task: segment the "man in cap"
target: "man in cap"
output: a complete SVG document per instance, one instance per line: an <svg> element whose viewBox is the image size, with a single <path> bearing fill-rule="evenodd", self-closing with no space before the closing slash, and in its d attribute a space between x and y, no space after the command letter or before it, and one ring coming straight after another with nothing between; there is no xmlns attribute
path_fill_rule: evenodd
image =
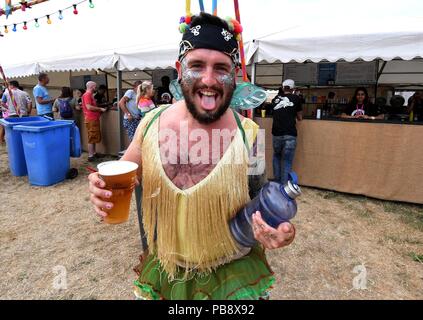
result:
<svg viewBox="0 0 423 320"><path fill-rule="evenodd" d="M228 108L235 88L238 69L238 44L226 21L203 12L199 16L190 17L189 25L184 31L176 67L184 98L169 107L159 108L148 113L141 122L131 144L122 159L136 162L140 167L143 196L142 203L143 221L147 235L149 254L142 259L135 291L138 298L145 299L257 299L265 297L274 280L272 272L266 260L263 248L272 249L282 247L291 243L295 233L293 225L284 222L275 229L264 223L258 211L253 218L254 234L259 243L253 248L240 247L230 234L229 222L250 199L253 179L248 176L249 146L253 146L258 127L254 122ZM89 176L91 200L98 215L106 216L105 208L114 206L107 199L110 195L96 172Z"/></svg>
<svg viewBox="0 0 423 320"><path fill-rule="evenodd" d="M292 163L295 155L297 132L296 121L302 121L302 105L300 97L294 94L295 83L293 79L288 79L283 82L278 94L272 101L273 112L272 141L274 153L273 156L273 169L275 181L285 184L288 180L288 176L292 169Z"/></svg>

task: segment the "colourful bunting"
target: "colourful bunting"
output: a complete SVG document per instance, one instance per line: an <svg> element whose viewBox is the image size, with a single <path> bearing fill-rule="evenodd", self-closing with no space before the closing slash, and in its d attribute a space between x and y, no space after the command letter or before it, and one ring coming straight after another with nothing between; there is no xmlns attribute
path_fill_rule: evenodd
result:
<svg viewBox="0 0 423 320"><path fill-rule="evenodd" d="M88 7L92 9L95 7L93 0L81 0L68 7L64 8L52 13L47 14L47 15L24 21L17 23L2 26L4 34L9 34L9 27L13 26L12 31L17 33L18 29L17 26L22 25L22 30L28 30L29 23L33 21L36 28L40 27L40 22L42 18L46 18L47 24L51 25L52 21L51 17L54 15L58 15L58 19L61 20L64 18L64 12L71 9L73 10L73 14L78 15L78 6L86 2L88 3ZM14 11L21 9L22 11L26 11L26 9L30 9L33 5L42 3L48 1L48 0L21 1L19 5L12 6L11 0L5 0L6 5L4 10L0 8L0 16L6 15L6 18ZM3 37L4 36L0 31L0 36Z"/></svg>

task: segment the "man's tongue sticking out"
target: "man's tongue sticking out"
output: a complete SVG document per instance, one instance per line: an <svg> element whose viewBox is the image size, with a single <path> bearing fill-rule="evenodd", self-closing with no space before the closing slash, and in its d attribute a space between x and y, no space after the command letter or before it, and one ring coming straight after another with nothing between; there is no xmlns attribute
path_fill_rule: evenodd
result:
<svg viewBox="0 0 423 320"><path fill-rule="evenodd" d="M200 93L201 103L201 107L205 110L209 111L213 110L217 107L216 100L217 95L214 93L206 92L202 92Z"/></svg>

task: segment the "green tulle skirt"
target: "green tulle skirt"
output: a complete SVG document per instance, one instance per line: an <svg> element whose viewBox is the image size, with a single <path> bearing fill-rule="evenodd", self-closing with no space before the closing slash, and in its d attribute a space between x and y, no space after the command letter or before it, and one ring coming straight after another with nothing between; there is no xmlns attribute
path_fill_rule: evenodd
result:
<svg viewBox="0 0 423 320"><path fill-rule="evenodd" d="M160 299L173 300L198 300L202 299L223 300L254 300L266 297L274 281L273 273L267 263L264 251L261 247L257 246L250 251L250 253L242 258L223 265L217 268L214 272L206 274L192 273L184 281L184 269L178 270L178 274L175 280L169 281L167 273L161 268L158 259L153 255L149 255L143 262L138 280L135 283L135 294L137 298L142 299L156 300Z"/></svg>

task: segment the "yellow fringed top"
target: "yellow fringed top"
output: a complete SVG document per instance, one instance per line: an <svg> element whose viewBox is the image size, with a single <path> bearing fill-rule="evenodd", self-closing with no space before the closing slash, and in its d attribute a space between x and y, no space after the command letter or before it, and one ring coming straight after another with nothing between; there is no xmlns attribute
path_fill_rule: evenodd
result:
<svg viewBox="0 0 423 320"><path fill-rule="evenodd" d="M184 267L187 275L192 269L201 272L208 272L239 255L240 251L231 235L228 221L250 200L248 190L248 153L239 127L235 136L220 160L208 175L197 184L187 189L181 190L169 179L164 170L160 156L159 141L159 122L157 118L153 123L148 124L159 110L153 110L146 116L137 131L136 137L141 145L142 161L142 182L143 188L142 205L143 221L150 250L156 253L164 270L172 277L175 273L178 265ZM248 144L252 146L257 133L258 127L252 120L244 118L242 122ZM157 239L153 239L156 231ZM149 125L148 131L143 130Z"/></svg>

